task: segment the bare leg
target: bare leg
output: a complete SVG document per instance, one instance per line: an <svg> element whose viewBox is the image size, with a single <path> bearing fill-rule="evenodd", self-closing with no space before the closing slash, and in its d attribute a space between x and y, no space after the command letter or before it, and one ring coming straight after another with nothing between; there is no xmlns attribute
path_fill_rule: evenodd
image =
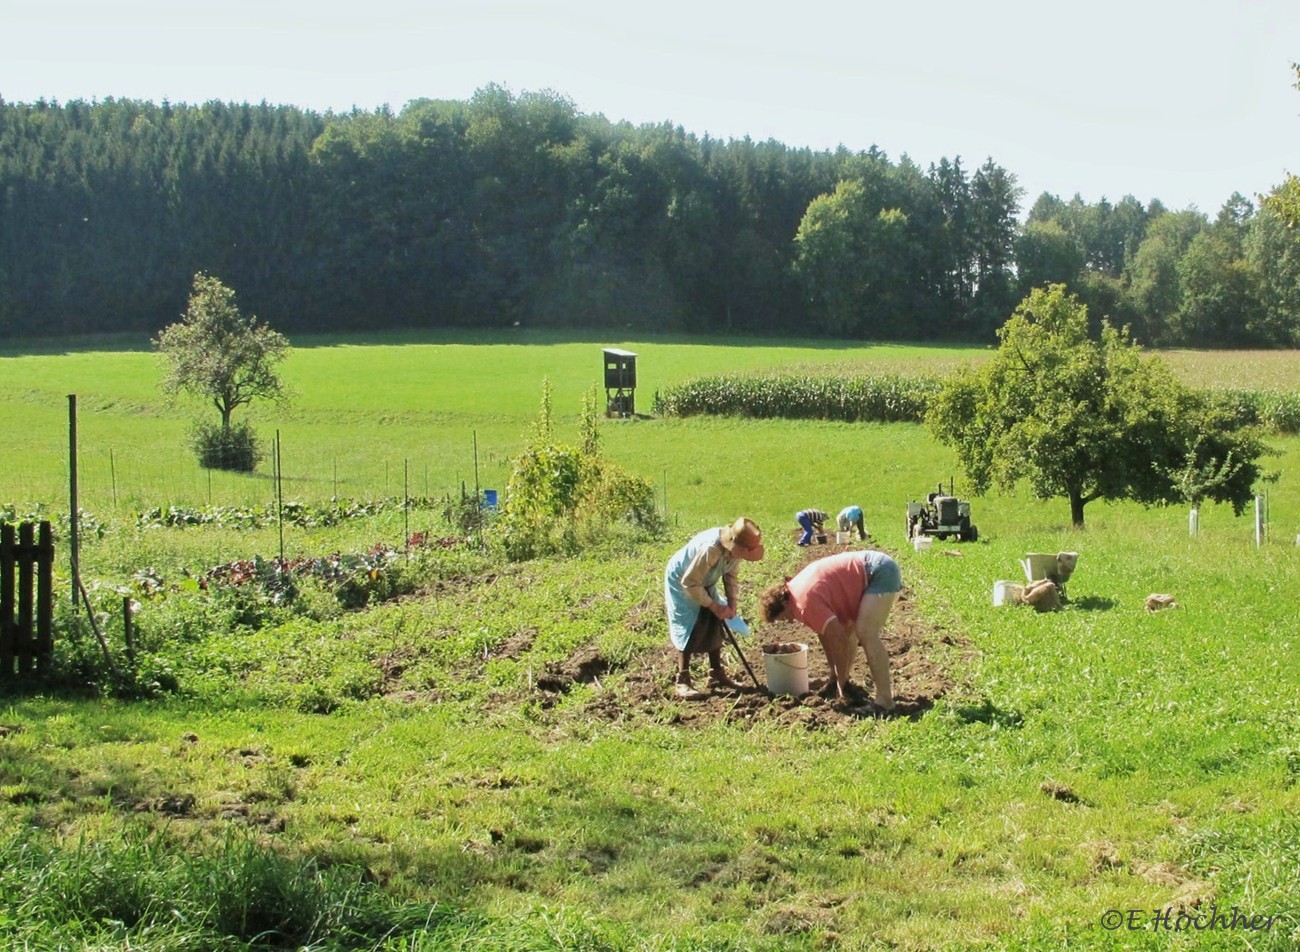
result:
<svg viewBox="0 0 1300 952"><path fill-rule="evenodd" d="M843 696L838 670L840 659L839 640L834 637L825 633L819 633L818 637L828 662L829 672L827 686L828 690L831 684L835 685L833 696Z"/></svg>
<svg viewBox="0 0 1300 952"><path fill-rule="evenodd" d="M709 681L712 686L726 688L737 688L741 686L728 675L723 662L722 648L708 652L710 666Z"/></svg>
<svg viewBox="0 0 1300 952"><path fill-rule="evenodd" d="M679 653L677 676L675 680L674 692L677 697L683 699L694 699L703 696L701 692L694 688L690 674L689 666L691 653L683 651Z"/></svg>
<svg viewBox="0 0 1300 952"><path fill-rule="evenodd" d="M884 646L880 636L897 597L896 593L885 594L864 594L860 603L855 629L857 641L864 649L875 689L874 704L889 711L894 705L888 652Z"/></svg>
<svg viewBox="0 0 1300 952"><path fill-rule="evenodd" d="M856 654L857 646L854 630L846 626L842 632L837 645L839 659L836 668L836 673L838 685L838 695L843 698L850 681Z"/></svg>

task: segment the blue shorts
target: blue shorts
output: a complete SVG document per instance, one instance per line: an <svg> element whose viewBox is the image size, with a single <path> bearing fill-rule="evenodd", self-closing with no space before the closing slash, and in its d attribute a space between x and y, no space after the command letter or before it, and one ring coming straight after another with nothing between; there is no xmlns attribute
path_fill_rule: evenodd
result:
<svg viewBox="0 0 1300 952"><path fill-rule="evenodd" d="M868 576L868 584L865 593L876 595L895 594L901 591L903 586L900 567L892 557L880 551L869 550L862 553Z"/></svg>

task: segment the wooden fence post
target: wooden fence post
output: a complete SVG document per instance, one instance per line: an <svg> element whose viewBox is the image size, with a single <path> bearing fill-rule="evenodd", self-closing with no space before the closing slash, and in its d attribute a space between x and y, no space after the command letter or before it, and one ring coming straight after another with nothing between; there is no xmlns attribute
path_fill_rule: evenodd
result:
<svg viewBox="0 0 1300 952"><path fill-rule="evenodd" d="M37 623L35 645L37 671L44 672L52 652L53 636L54 585L53 580L54 550L52 527L50 521L41 521L39 528L37 559Z"/></svg>
<svg viewBox="0 0 1300 952"><path fill-rule="evenodd" d="M19 525L18 594L18 629L14 647L18 660L19 674L30 674L33 667L33 627L34 617L35 567L30 556L35 547L34 525L28 521Z"/></svg>
<svg viewBox="0 0 1300 952"><path fill-rule="evenodd" d="M7 524L0 525L0 679L44 670L52 650L53 634L53 571L54 549L51 523L44 521L39 524L39 536L35 523L22 523L17 527Z"/></svg>
<svg viewBox="0 0 1300 952"><path fill-rule="evenodd" d="M15 550L15 527L6 523L0 525L0 677L9 678L13 673L14 651L14 634L13 627L15 602L14 593L16 555Z"/></svg>

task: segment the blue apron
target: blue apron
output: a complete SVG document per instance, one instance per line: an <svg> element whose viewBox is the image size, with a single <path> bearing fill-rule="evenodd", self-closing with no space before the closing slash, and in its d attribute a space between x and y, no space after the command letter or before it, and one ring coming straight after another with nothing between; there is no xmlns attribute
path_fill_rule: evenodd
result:
<svg viewBox="0 0 1300 952"><path fill-rule="evenodd" d="M669 559L665 572L665 601L671 641L678 650L685 649L702 607L689 597L682 583L682 579L697 556L706 549L720 541L721 528L714 527L699 533ZM728 570L736 565L739 560L728 556L724 549L723 557L710 569L704 580L706 590L715 601L726 603L726 597L717 592L716 587Z"/></svg>

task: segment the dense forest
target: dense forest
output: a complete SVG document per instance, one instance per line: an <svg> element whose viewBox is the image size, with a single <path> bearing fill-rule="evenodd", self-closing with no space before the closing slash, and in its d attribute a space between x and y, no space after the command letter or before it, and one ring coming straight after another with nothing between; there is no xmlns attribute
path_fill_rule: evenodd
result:
<svg viewBox="0 0 1300 952"><path fill-rule="evenodd" d="M1015 175L989 159L975 169L948 158L926 169L878 150L817 152L780 143L700 138L670 123L636 126L578 112L572 102L552 92L518 94L490 85L466 101L414 100L402 110L324 114L264 103L181 105L133 101L0 103L0 336L156 331L182 313L194 274L206 271L237 291L240 307L282 331L356 331L392 327L555 325L659 331L817 334L856 338L988 340L1032 287L1062 282L1087 304L1093 317L1131 326L1137 340L1155 345L1296 346L1300 341L1300 236L1267 208L1234 194L1214 216L1132 198L1094 204L1042 194L1025 210Z"/></svg>

